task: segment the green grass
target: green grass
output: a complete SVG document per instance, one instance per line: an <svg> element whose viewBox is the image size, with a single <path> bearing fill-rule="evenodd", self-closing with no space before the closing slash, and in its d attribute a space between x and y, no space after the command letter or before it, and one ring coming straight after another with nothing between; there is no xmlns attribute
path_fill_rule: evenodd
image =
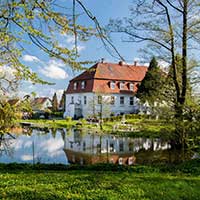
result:
<svg viewBox="0 0 200 200"><path fill-rule="evenodd" d="M139 118L131 118L127 119L127 123L132 125L138 131L127 132L129 131L113 131L113 125L121 123L120 119L116 118L108 120L106 120L103 124L103 132L105 133L109 133L123 136L125 135L131 137L146 137L153 138L160 137L168 139L173 136L172 133L174 129L172 122L167 122L163 120L155 120L138 117ZM38 127L55 128L69 128L78 124L83 124L78 126L79 128L90 129L95 129L95 131L101 131L99 126L98 128L96 125L88 124L86 120L78 120L80 121L72 120L61 119L51 120L40 119L36 120L35 119L33 120L22 120L18 122L27 122L32 123L36 126Z"/></svg>
<svg viewBox="0 0 200 200"><path fill-rule="evenodd" d="M38 127L49 128L68 128L73 126L76 125L77 121L72 120L71 122L71 120L59 119L53 120L37 119L32 119L28 120L20 120L19 123L28 122L26 123L31 123Z"/></svg>
<svg viewBox="0 0 200 200"><path fill-rule="evenodd" d="M72 167L62 167L60 166L51 170L51 165L46 167L39 167L35 170L30 167L18 167L22 165L17 165L15 170L5 164L3 170L1 167L0 178L0 199L24 200L29 199L35 199L40 200L44 199L48 200L71 199L92 199L130 200L182 200L197 200L200 196L200 170L199 161L192 164L190 162L185 164L174 167L160 166L156 167L141 166L129 167L107 166L103 165L83 167L78 166ZM188 171L184 169L194 169Z"/></svg>

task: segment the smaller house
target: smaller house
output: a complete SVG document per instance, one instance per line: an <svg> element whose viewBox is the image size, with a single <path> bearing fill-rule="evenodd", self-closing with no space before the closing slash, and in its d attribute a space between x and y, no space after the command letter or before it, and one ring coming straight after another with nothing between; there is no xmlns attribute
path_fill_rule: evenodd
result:
<svg viewBox="0 0 200 200"><path fill-rule="evenodd" d="M42 113L46 112L45 111L45 110L53 108L52 107L52 103L50 98L46 97L38 97L34 99L31 103L32 108L33 112Z"/></svg>
<svg viewBox="0 0 200 200"><path fill-rule="evenodd" d="M8 102L11 106L16 106L20 105L21 102L20 99L16 98L17 99L9 99Z"/></svg>

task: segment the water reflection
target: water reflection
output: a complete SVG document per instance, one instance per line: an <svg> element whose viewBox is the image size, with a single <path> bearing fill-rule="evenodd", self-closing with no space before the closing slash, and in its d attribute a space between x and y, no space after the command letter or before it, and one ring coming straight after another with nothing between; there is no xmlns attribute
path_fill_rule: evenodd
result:
<svg viewBox="0 0 200 200"><path fill-rule="evenodd" d="M15 138L9 140L9 147L12 151L13 152L9 154L3 153L0 157L0 162L7 163L15 162L20 163L61 163L65 164L68 163L64 153L63 151L64 141L62 135L62 133L58 130L56 130L56 134L53 136L51 130L41 129L37 128L37 129L28 128L26 127L20 130L17 134L13 132L13 134ZM8 134L3 137L8 138Z"/></svg>
<svg viewBox="0 0 200 200"><path fill-rule="evenodd" d="M47 129L25 126L22 128L16 129L9 135L3 135L1 139L0 148L1 153L0 162L7 163L13 162L24 163L61 163L66 164L70 163L89 164L102 162L107 163L126 164L130 165L136 163L168 162L176 162L181 161L183 157L180 152L170 150L170 145L168 142L161 139L136 138L124 137L102 134L89 130L72 129L68 130L64 129Z"/></svg>
<svg viewBox="0 0 200 200"><path fill-rule="evenodd" d="M162 151L166 150L170 148L170 146L167 142L160 139L135 138L124 137L120 137L112 135L108 135L95 133L90 131L84 133L80 130L76 129L70 134L66 135L65 139L64 150L66 154L68 159L70 163L91 164L100 162L104 162L123 164L133 164L138 161L136 161L140 151L149 151L155 152L160 150Z"/></svg>

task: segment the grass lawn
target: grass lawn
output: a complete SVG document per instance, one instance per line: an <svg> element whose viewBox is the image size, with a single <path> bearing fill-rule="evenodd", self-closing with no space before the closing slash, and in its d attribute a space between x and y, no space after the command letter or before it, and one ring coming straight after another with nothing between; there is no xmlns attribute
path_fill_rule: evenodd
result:
<svg viewBox="0 0 200 200"><path fill-rule="evenodd" d="M123 135L135 137L149 137L153 138L158 137L162 137L168 139L172 136L171 132L172 133L174 129L172 122L161 120L147 119L143 117L134 115L128 115L129 117L125 122L133 126L136 131L119 131L117 130L113 131L113 129L114 125L119 124L121 121L120 117L114 117L108 120L104 121L103 126L103 132L106 133L110 133L124 136ZM42 127L53 128L69 128L78 124L82 124L83 125L78 127L80 128L95 128L95 132L99 130L101 133L100 127L87 123L87 121L83 119L78 121L76 120L62 119L48 120L41 119L37 120L21 120L18 122L27 122L32 123L36 126ZM130 116L132 117L134 118L130 118Z"/></svg>
<svg viewBox="0 0 200 200"><path fill-rule="evenodd" d="M57 200L62 199L75 199L79 200L84 199L98 199L135 200L185 200L200 200L200 162L198 161L192 165L184 166L180 166L176 168L167 168L147 167L138 166L117 170L115 166L113 171L111 167L107 168L103 167L92 168L84 168L70 169L72 168L50 170L50 168L32 170L34 169L4 169L0 171L0 199L24 200L29 199L35 199L40 200L44 199L48 200L55 199Z"/></svg>

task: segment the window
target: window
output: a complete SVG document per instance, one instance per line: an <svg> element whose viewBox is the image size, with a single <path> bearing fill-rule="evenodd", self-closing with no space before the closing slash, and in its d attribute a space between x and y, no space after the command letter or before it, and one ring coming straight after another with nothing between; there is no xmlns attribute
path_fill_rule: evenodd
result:
<svg viewBox="0 0 200 200"><path fill-rule="evenodd" d="M114 152L114 144L112 143L110 143L110 152Z"/></svg>
<svg viewBox="0 0 200 200"><path fill-rule="evenodd" d="M131 83L130 83L129 87L130 85L130 90L133 91L134 91L134 85L135 84Z"/></svg>
<svg viewBox="0 0 200 200"><path fill-rule="evenodd" d="M98 96L98 104L102 104L102 96Z"/></svg>
<svg viewBox="0 0 200 200"><path fill-rule="evenodd" d="M85 89L86 82L84 81L82 81L81 84L81 89Z"/></svg>
<svg viewBox="0 0 200 200"><path fill-rule="evenodd" d="M112 105L116 104L115 103L115 97L113 96L111 96L110 103Z"/></svg>
<svg viewBox="0 0 200 200"><path fill-rule="evenodd" d="M77 82L75 82L74 85L74 90L78 89L77 88Z"/></svg>
<svg viewBox="0 0 200 200"><path fill-rule="evenodd" d="M84 96L84 103L86 106L87 102L87 96Z"/></svg>
<svg viewBox="0 0 200 200"><path fill-rule="evenodd" d="M124 151L124 146L123 142L120 142L119 145L119 150L120 152Z"/></svg>
<svg viewBox="0 0 200 200"><path fill-rule="evenodd" d="M86 144L84 140L83 145L83 151L86 151Z"/></svg>
<svg viewBox="0 0 200 200"><path fill-rule="evenodd" d="M71 99L71 103L74 104L74 97L72 95Z"/></svg>
<svg viewBox="0 0 200 200"><path fill-rule="evenodd" d="M101 153L101 144L97 144L97 153Z"/></svg>
<svg viewBox="0 0 200 200"><path fill-rule="evenodd" d="M123 90L125 85L125 83L124 82L120 82L120 90Z"/></svg>
<svg viewBox="0 0 200 200"><path fill-rule="evenodd" d="M124 97L122 95L120 98L120 105L124 105Z"/></svg>
<svg viewBox="0 0 200 200"><path fill-rule="evenodd" d="M130 105L134 105L134 97L130 97L130 103L129 101Z"/></svg>
<svg viewBox="0 0 200 200"><path fill-rule="evenodd" d="M113 91L115 88L115 83L116 82L112 81L110 83L110 87Z"/></svg>
<svg viewBox="0 0 200 200"><path fill-rule="evenodd" d="M134 146L132 142L130 143L129 143L128 147L129 145L129 151L133 151L133 148Z"/></svg>

